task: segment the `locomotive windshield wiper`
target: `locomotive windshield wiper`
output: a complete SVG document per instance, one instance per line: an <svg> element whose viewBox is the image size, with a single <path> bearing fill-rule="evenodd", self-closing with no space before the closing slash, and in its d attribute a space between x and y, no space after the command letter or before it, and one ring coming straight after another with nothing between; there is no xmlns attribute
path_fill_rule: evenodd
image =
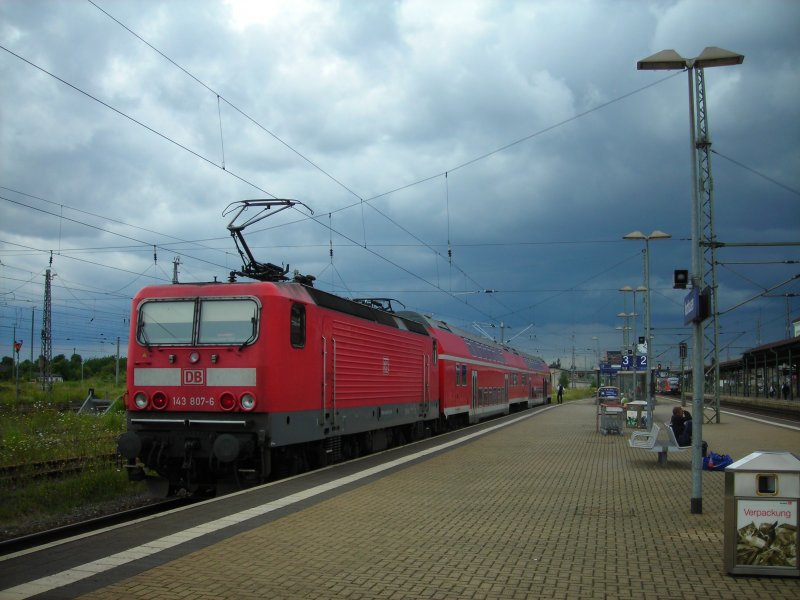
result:
<svg viewBox="0 0 800 600"><path fill-rule="evenodd" d="M137 338L141 340L144 344L148 351L151 349L149 340L145 331L145 321L143 313L139 319L137 325Z"/></svg>

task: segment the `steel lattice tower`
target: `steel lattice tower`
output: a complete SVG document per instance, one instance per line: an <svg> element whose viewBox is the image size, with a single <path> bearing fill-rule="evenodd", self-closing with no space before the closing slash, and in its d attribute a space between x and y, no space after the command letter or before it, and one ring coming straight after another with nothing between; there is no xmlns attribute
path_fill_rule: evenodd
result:
<svg viewBox="0 0 800 600"><path fill-rule="evenodd" d="M41 358L40 371L43 390L48 391L52 389L52 349L51 326L51 268L47 268L45 276L45 286L43 316L41 336ZM52 266L52 255L49 262Z"/></svg>
<svg viewBox="0 0 800 600"><path fill-rule="evenodd" d="M696 99L696 156L698 171L699 209L700 241L703 263L703 282L707 282L710 288L709 303L709 317L703 325L703 334L706 341L705 346L703 382L711 380L712 388L712 397L708 402L704 402L705 407L710 409L714 412L705 418L708 423L714 420L720 423L719 396L719 374L717 286L716 265L716 255L717 243L714 228L713 181L711 171L711 143L706 106L706 92L703 68L694 68Z"/></svg>

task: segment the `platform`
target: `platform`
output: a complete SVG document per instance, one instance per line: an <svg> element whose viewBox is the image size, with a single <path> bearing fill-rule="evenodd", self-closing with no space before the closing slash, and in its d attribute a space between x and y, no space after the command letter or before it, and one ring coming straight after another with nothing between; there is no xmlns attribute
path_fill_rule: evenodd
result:
<svg viewBox="0 0 800 600"><path fill-rule="evenodd" d="M312 598L391 599L511 599L515 598L651 600L761 598L796 600L800 595L800 579L728 576L723 570L723 472L703 472L703 514L691 514L691 452L671 454L666 465L657 465L655 453L628 447L629 428L621 437L599 434L593 398L520 414L507 427L493 421L486 433L384 472L354 480L341 488L282 508L272 519L240 522L227 533L225 528L181 546L46 592L41 598L133 599ZM738 459L757 449L780 449L800 454L800 426L780 427L723 413L722 423L704 425L703 436L712 451ZM661 400L654 413L657 422L668 421L673 403ZM424 443L431 447L447 438L442 436ZM125 528L116 537L137 536ZM0 598L16 597L9 590L0 592ZM293 480L295 491L302 485L303 477Z"/></svg>

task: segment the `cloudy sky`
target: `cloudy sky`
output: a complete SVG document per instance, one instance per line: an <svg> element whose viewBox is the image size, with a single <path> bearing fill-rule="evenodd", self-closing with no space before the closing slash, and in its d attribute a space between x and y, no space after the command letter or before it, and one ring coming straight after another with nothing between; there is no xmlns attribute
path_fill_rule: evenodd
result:
<svg viewBox="0 0 800 600"><path fill-rule="evenodd" d="M761 243L718 250L720 356L735 359L744 349L785 338L789 321L800 316L798 268L800 228L800 3L793 0L610 0L606 1L352 0L235 1L1 0L0 11L0 329L8 355L15 330L28 358L33 317L34 354L38 356L46 269L52 257L53 354L111 355L120 336L124 355L131 298L142 285L170 282L177 258L180 281L223 280L242 265L222 215L229 203L254 198L292 198L312 209L286 210L245 230L257 258L317 276L316 286L348 297L385 296L475 332L476 327L550 360L594 365L596 350L620 350L624 312L633 312L633 297L618 288L643 285L643 242L622 240L628 232L663 230L673 238L649 243L654 362L677 365L677 343L692 337L683 323L683 291L671 289L673 269L691 269L691 188L687 72L637 71L636 61L667 48L692 58L711 45L746 55L743 65L706 70L708 121L713 144L714 228L720 243Z"/></svg>

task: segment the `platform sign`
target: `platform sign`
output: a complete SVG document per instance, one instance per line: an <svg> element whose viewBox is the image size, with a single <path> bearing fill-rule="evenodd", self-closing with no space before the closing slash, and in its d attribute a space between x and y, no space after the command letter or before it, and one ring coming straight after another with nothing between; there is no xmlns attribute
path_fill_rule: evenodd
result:
<svg viewBox="0 0 800 600"><path fill-rule="evenodd" d="M688 325L694 322L699 322L700 307L699 288L692 288L690 292L684 297L684 325Z"/></svg>
<svg viewBox="0 0 800 600"><path fill-rule="evenodd" d="M684 324L688 325L691 323L701 323L710 316L710 289L707 287L701 291L697 288L693 288L690 292L684 299Z"/></svg>
<svg viewBox="0 0 800 600"><path fill-rule="evenodd" d="M648 363L646 355L633 355L631 354L622 356L621 370L634 370L634 364L637 371L646 370Z"/></svg>
<svg viewBox="0 0 800 600"><path fill-rule="evenodd" d="M630 354L628 355L623 355L622 358L621 370L634 370L634 362L635 364L635 370L640 371L646 370L648 366L647 355L635 355Z"/></svg>
<svg viewBox="0 0 800 600"><path fill-rule="evenodd" d="M736 506L736 524L737 532L736 565L775 567L797 567L798 519L798 501L791 499L748 499L738 499Z"/></svg>

